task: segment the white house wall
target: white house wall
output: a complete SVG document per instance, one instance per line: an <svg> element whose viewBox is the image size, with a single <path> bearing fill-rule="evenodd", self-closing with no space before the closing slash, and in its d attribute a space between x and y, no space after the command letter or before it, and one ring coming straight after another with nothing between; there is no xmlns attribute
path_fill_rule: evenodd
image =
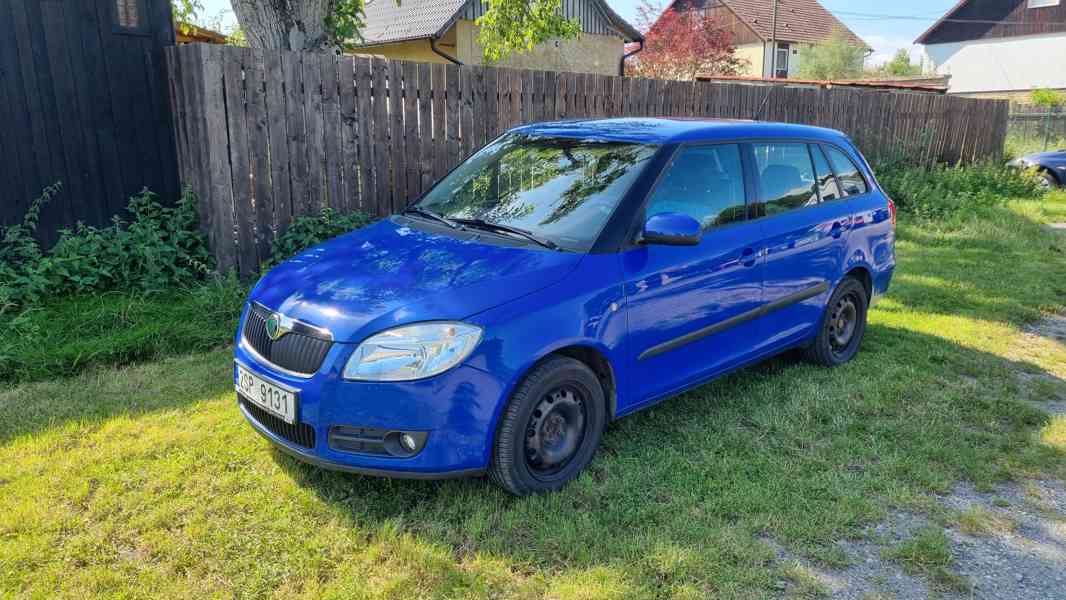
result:
<svg viewBox="0 0 1066 600"><path fill-rule="evenodd" d="M1066 33L1053 34L929 45L925 47L926 54L935 66L938 74L951 76L949 93L971 93L1037 89L1042 88L1066 88Z"/></svg>

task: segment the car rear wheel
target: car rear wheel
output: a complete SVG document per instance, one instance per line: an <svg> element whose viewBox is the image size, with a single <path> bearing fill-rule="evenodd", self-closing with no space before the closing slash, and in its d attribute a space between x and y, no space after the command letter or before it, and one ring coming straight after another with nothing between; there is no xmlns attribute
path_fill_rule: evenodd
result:
<svg viewBox="0 0 1066 600"><path fill-rule="evenodd" d="M606 421L605 399L602 387L595 373L583 363L573 358L558 356L546 360L525 377L510 399L501 419L494 445L489 475L495 482L513 494L522 496L558 490L578 475L590 462L599 444Z"/></svg>
<svg viewBox="0 0 1066 600"><path fill-rule="evenodd" d="M806 357L812 362L826 366L836 366L847 362L853 358L858 351L866 326L868 299L864 284L852 277L847 277L840 283L830 299L822 318L816 339L805 349Z"/></svg>

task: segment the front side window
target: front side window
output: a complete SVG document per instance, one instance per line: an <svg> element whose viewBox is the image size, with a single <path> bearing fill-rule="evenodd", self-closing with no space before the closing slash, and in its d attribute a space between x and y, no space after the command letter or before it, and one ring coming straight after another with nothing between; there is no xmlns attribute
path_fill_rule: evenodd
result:
<svg viewBox="0 0 1066 600"><path fill-rule="evenodd" d="M811 158L805 143L759 143L753 145L760 192L760 201L757 208L757 216L769 216L808 206L816 205L819 201Z"/></svg>
<svg viewBox="0 0 1066 600"><path fill-rule="evenodd" d="M868 190L867 184L859 169L851 159L838 149L826 145L824 148L840 183L843 193L848 196L865 194Z"/></svg>
<svg viewBox="0 0 1066 600"><path fill-rule="evenodd" d="M654 145L515 134L508 134L491 143L454 170L425 195L417 207L452 220L479 220L491 224L523 229L569 250L584 251L590 249L626 192L657 151Z"/></svg>
<svg viewBox="0 0 1066 600"><path fill-rule="evenodd" d="M704 230L746 219L744 179L739 146L735 144L711 146L694 146L681 149L666 169L652 194L645 212L647 216L670 212L686 214L700 222Z"/></svg>

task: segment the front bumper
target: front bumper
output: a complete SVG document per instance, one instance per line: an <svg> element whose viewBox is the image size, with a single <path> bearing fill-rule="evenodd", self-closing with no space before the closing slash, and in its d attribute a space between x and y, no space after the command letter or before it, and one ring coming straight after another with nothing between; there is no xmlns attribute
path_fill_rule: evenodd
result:
<svg viewBox="0 0 1066 600"><path fill-rule="evenodd" d="M388 383L346 381L340 374L355 345L335 343L328 353L320 370L308 379L282 372L262 362L239 341L235 353L236 362L260 376L298 391L296 421L314 429L314 441L312 447L303 447L284 437L265 418L263 422L238 401L239 409L255 430L281 449L299 460L330 469L387 477L432 479L478 475L487 469L496 418L505 393L505 383L485 371L464 364L438 376L419 381ZM339 450L331 446L329 432L334 426L427 432L425 445L416 455L404 458Z"/></svg>

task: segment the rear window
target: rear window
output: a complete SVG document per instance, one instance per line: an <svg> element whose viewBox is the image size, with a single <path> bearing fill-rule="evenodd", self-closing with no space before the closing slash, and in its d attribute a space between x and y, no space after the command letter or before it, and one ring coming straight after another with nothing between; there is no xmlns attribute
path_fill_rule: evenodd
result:
<svg viewBox="0 0 1066 600"><path fill-rule="evenodd" d="M858 167L851 159L838 149L827 146L823 146L839 182L845 196L865 194L868 190L868 186Z"/></svg>
<svg viewBox="0 0 1066 600"><path fill-rule="evenodd" d="M758 143L753 145L760 192L760 204L756 211L760 215L774 215L790 210L818 204L819 198L815 184L815 176L809 152L806 143Z"/></svg>

